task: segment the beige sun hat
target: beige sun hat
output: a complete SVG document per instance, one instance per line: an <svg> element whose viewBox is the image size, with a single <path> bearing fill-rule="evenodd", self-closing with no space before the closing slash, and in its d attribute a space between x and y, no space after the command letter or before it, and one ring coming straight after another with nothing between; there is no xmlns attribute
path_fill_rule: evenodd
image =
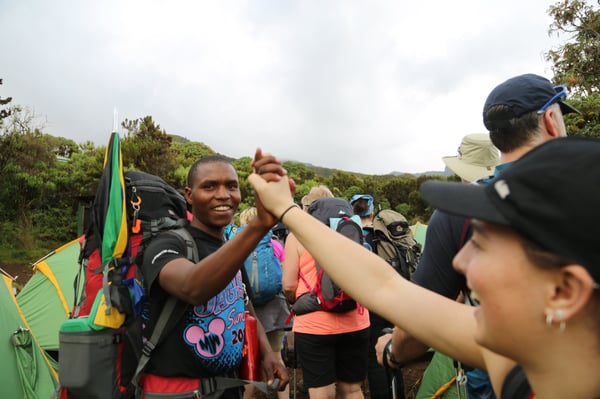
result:
<svg viewBox="0 0 600 399"><path fill-rule="evenodd" d="M492 143L488 134L469 134L464 137L458 149L458 156L449 156L441 158L444 162L453 172L464 180L469 182L473 182L493 175L495 166L500 162L498 150Z"/></svg>

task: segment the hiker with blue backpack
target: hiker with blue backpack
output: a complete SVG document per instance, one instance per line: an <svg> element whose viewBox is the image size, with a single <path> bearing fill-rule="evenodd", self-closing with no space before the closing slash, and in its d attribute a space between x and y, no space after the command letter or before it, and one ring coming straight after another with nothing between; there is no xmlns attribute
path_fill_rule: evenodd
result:
<svg viewBox="0 0 600 399"><path fill-rule="evenodd" d="M509 167L517 159L531 149L544 142L567 135L562 114L576 111L561 100L567 95L561 86L554 87L547 79L537 75L526 74L513 77L498 85L490 93L484 105L484 123L490 132L489 136L481 134L465 136L457 157L445 157L444 161L464 182L485 184L490 177ZM470 236L469 220L463 216L450 215L436 209L429 223L426 238L427 245L414 278L416 283L449 298L456 298L462 291L468 297L468 290L464 276L452 268L452 260ZM453 373L463 384L451 384L455 395L456 389L468 389L471 398L485 398L494 397L486 374L472 369L467 365L452 364L452 360L443 359L437 353L432 362L444 361L454 369ZM427 347L397 328L389 346L389 353L402 363L426 351ZM424 398L436 390L424 383L418 396ZM380 338L378 347L381 359L390 336ZM504 124L502 116L510 111L519 116ZM555 102L551 104L539 115L538 110L553 97ZM425 374L424 381L429 379L431 375ZM496 150L500 149L500 161Z"/></svg>
<svg viewBox="0 0 600 399"><path fill-rule="evenodd" d="M284 259L284 248L275 237L274 232L270 231L259 241L257 246L244 262L244 267L249 279L250 286L245 288L250 290L252 302L258 319L261 323L267 335L272 352L279 361L283 363L281 352L283 347L283 340L286 327L285 323L290 313L288 303L282 292L282 263ZM250 207L241 212L239 217L240 223L237 233L243 231L252 219L257 216L257 207ZM254 388L251 384L245 387L244 399L252 399L254 392ZM278 399L289 399L289 385L282 391L277 391Z"/></svg>
<svg viewBox="0 0 600 399"><path fill-rule="evenodd" d="M316 261L291 232L288 236L285 246L285 260L283 266L283 288L295 314L293 322L294 349L302 370L303 384L307 389L311 399L363 399L361 385L367 375L367 356L369 340L369 312L357 306L355 301L348 310L342 309L338 312L322 309L315 293L322 282ZM345 216L352 216L352 211L347 201L335 198L327 187L320 185L312 188L302 202L308 206L307 212L317 211L318 205L326 203L320 201L334 200L335 204L345 206ZM355 228L361 238L360 225L356 223ZM335 211L333 216L339 215Z"/></svg>
<svg viewBox="0 0 600 399"><path fill-rule="evenodd" d="M183 314L178 316L177 324L154 350L140 381L144 397L181 398L196 397L242 399L242 388L238 372L243 356L246 326L246 307L253 313L251 304L246 305L246 295L242 267L244 261L277 220L264 210L257 199L257 215L243 231L226 241L224 235L226 226L230 224L241 200L238 176L230 161L220 156L210 156L198 160L190 169L185 190L185 199L191 207L192 221L185 227L194 239L200 261L196 263L188 259L186 243L173 234L162 234L151 241L144 253L142 268L149 295L148 304L144 312L144 336L148 339L157 323L157 316L169 297L175 297L185 304ZM288 382L287 369L273 354L264 330L258 321L257 328L261 365L269 385L280 380L279 389L284 389ZM262 169L281 174L281 162L269 156L271 162Z"/></svg>

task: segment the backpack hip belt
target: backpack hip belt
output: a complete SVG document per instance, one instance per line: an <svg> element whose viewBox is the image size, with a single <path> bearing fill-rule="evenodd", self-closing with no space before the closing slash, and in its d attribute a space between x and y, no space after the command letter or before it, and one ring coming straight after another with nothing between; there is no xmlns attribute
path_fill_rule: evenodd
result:
<svg viewBox="0 0 600 399"><path fill-rule="evenodd" d="M173 377L164 377L151 374L145 374L142 378L142 384L141 395L136 396L146 399L178 399L201 398L205 398L216 391L216 384L213 378L204 378L200 379Z"/></svg>
<svg viewBox="0 0 600 399"><path fill-rule="evenodd" d="M242 387L247 384L252 384L258 389L266 394L275 393L280 382L276 379L272 385L270 386L263 382L245 380L237 378L224 376L219 376L202 378L172 377L164 377L151 374L143 374L143 385L149 385L147 389L143 388L136 397L143 399L187 399L192 398L215 399L219 398L225 390L229 389ZM179 392L152 392L148 390L157 391L159 386L163 389L172 391L179 390Z"/></svg>

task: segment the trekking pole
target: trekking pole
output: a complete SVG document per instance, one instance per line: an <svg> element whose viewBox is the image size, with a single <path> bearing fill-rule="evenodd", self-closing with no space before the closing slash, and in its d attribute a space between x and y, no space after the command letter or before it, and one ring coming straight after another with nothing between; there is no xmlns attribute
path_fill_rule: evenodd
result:
<svg viewBox="0 0 600 399"><path fill-rule="evenodd" d="M291 331L291 327L287 332L284 338L284 346L286 361L288 367L292 368L293 380L293 399L297 399L297 359L294 345L290 346L289 343L289 335ZM290 383L290 385L290 391L292 388Z"/></svg>
<svg viewBox="0 0 600 399"><path fill-rule="evenodd" d="M462 399L463 398L468 399L468 394L466 393L466 389L467 377L465 373L461 363L453 359L456 376L456 380L457 398Z"/></svg>
<svg viewBox="0 0 600 399"><path fill-rule="evenodd" d="M386 371L388 382L390 389L391 399L398 399L397 384L397 377L396 370L389 367L387 360L385 352L383 358L383 364ZM381 330L381 335L387 334L391 334L393 332L392 328L385 328Z"/></svg>
<svg viewBox="0 0 600 399"><path fill-rule="evenodd" d="M398 399L397 386L397 377L393 370L389 370L391 371L388 371L388 376L392 378L390 378L391 389L392 399Z"/></svg>
<svg viewBox="0 0 600 399"><path fill-rule="evenodd" d="M297 370L294 366L293 371L293 378L294 384L293 395L293 399L297 399Z"/></svg>

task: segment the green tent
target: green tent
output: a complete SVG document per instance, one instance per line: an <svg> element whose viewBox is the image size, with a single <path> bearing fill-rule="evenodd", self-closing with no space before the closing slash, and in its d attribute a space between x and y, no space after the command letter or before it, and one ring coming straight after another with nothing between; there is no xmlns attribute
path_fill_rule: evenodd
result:
<svg viewBox="0 0 600 399"><path fill-rule="evenodd" d="M428 399L434 397L441 399L463 398L468 398L466 385L456 383L456 371L455 366L453 359L436 351L423 376L415 399ZM457 388L460 388L460 392L457 392Z"/></svg>
<svg viewBox="0 0 600 399"><path fill-rule="evenodd" d="M58 378L55 368L56 364L40 347L36 338L23 315L13 294L12 280L2 274L0 285L0 354L2 361L0 376L0 385L2 389L2 397L9 399L36 399L49 398L58 386Z"/></svg>
<svg viewBox="0 0 600 399"><path fill-rule="evenodd" d="M78 271L79 241L76 239L58 248L34 264L34 274L17 295L17 301L32 330L38 339L40 346L47 351L59 351L59 330L61 325L70 315L73 308L74 294L74 280Z"/></svg>
<svg viewBox="0 0 600 399"><path fill-rule="evenodd" d="M418 222L414 225L410 226L411 229L413 233L413 235L416 241L420 244L421 244L422 251L425 247L425 242L427 226L428 225Z"/></svg>

